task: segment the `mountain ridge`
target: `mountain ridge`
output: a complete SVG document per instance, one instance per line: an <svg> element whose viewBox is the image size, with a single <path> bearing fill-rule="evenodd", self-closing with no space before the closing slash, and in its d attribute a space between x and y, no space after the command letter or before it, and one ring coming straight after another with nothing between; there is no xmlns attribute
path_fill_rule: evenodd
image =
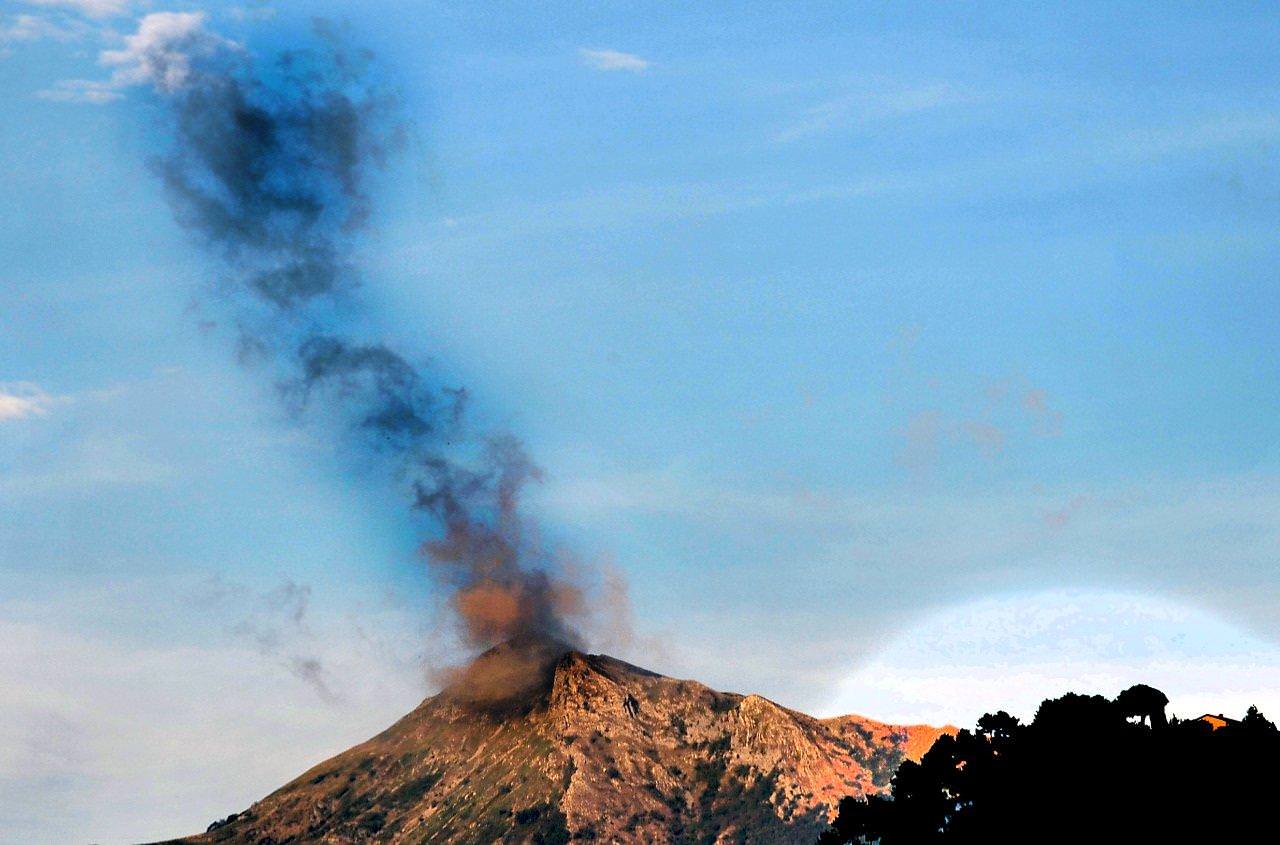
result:
<svg viewBox="0 0 1280 845"><path fill-rule="evenodd" d="M309 842L450 843L607 841L612 842L810 842L834 813L840 797L881 792L902 759L917 759L946 728L892 725L855 715L818 719L758 696L719 692L696 681L673 679L612 657L542 645L507 644L478 657L453 683L374 737L317 765L244 811L181 843L267 845Z"/></svg>

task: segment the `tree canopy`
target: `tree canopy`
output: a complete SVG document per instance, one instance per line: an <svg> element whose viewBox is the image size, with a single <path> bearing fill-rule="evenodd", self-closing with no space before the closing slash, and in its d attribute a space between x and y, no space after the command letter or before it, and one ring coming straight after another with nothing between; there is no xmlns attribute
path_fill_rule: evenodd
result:
<svg viewBox="0 0 1280 845"><path fill-rule="evenodd" d="M1253 707L1241 721L1228 720L1216 730L1205 720L1166 720L1164 693L1145 685L1135 685L1113 698L1072 693L1043 701L1029 725L1003 711L982 716L974 729L940 737L919 762L903 762L892 781L891 795L843 799L832 827L819 838L820 845L979 842L1134 842L1233 841L1249 830L1247 841L1269 841L1280 836L1271 801L1280 782L1280 731Z"/></svg>

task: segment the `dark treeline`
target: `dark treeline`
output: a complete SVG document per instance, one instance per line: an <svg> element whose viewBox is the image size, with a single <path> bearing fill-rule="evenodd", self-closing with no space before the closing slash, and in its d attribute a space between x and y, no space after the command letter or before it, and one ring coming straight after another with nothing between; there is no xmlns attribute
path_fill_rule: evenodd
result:
<svg viewBox="0 0 1280 845"><path fill-rule="evenodd" d="M939 738L919 763L903 762L892 781L892 797L844 798L833 826L819 838L819 845L980 842L1279 842L1280 731L1253 707L1241 720L1167 720L1164 694L1140 684L1112 698L1071 694L1043 702L1029 725L1003 712L982 716L974 730Z"/></svg>

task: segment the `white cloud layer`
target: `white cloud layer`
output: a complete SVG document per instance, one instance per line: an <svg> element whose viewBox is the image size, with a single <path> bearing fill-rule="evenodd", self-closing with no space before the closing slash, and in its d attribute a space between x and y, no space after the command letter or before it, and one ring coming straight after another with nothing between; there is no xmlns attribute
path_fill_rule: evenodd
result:
<svg viewBox="0 0 1280 845"><path fill-rule="evenodd" d="M63 842L121 843L158 840L202 831L209 822L243 808L320 760L378 732L417 703L424 692L423 675L415 663L367 632L378 624L375 614L358 633L341 620L324 619L324 635L308 635L306 644L331 672L332 694L326 698L274 648L268 649L235 629L246 611L259 634L266 629L259 602L247 610L223 601L206 608L172 585L136 584L60 596L56 602L0 602L0 843ZM128 633L131 624L145 618L149 627L164 626L173 615L201 616L206 630L226 632L199 643L178 636L138 640ZM286 626L281 636L298 637L299 632Z"/></svg>
<svg viewBox="0 0 1280 845"><path fill-rule="evenodd" d="M607 71L619 71L640 72L645 70L650 66L650 62L637 55L613 50L598 50L583 48L578 52L586 64L598 70Z"/></svg>
<svg viewBox="0 0 1280 845"><path fill-rule="evenodd" d="M1004 709L1025 720L1032 718L1040 701L1069 691L1110 696L1135 683L1149 683L1170 695L1170 713L1188 719L1209 712L1240 716L1251 703L1274 715L1280 711L1280 647L1254 636L1201 609L1147 595L1096 591L1056 591L984 600L941 611L903 633L866 664L849 675L824 710L829 713L859 710L887 720L931 723L951 722L969 728L981 713Z"/></svg>

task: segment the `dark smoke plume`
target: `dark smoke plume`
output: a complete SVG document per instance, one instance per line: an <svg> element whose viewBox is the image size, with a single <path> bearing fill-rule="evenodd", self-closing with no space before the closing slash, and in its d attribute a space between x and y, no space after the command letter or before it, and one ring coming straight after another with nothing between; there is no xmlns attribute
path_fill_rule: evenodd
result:
<svg viewBox="0 0 1280 845"><path fill-rule="evenodd" d="M284 396L296 410L339 414L346 427L345 446L389 456L415 507L435 526L422 551L437 582L447 587L467 641L478 648L510 640L575 644L578 637L569 621L584 611L581 590L560 576L519 513L521 491L540 474L517 441L509 437L472 437L464 423L465 392L439 384L430 372L388 346L353 336L362 279L353 259L355 243L369 219L368 176L384 163L398 141L395 99L369 81L369 54L347 51L331 31L318 49L285 53L269 64L220 39L201 41L202 50L188 50L178 83L157 86L172 147L156 164L180 221L218 256L221 279L216 291L234 316L243 353L278 370Z"/></svg>

